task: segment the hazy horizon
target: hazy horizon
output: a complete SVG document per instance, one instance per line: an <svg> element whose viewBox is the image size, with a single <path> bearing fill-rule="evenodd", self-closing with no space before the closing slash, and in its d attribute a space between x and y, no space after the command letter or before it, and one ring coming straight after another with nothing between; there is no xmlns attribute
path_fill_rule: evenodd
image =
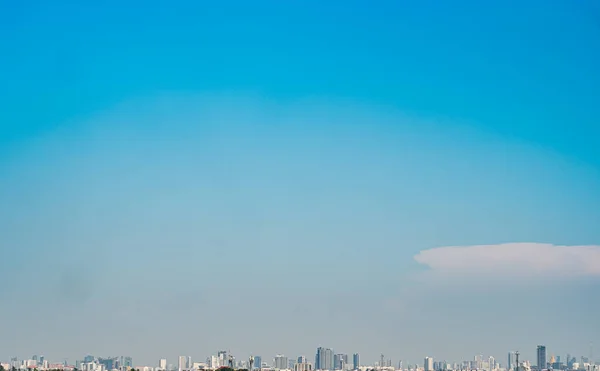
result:
<svg viewBox="0 0 600 371"><path fill-rule="evenodd" d="M462 0L451 6L434 2L310 2L236 1L211 4L187 2L104 3L100 5L65 2L0 5L0 49L0 154L0 319L0 360L43 353L48 359L73 361L87 355L132 355L135 365L153 365L166 356L172 364L180 354L202 359L222 348L240 357L306 356L312 362L318 345L349 354L359 352L364 363L376 361L381 353L395 360L421 364L425 356L451 361L470 359L476 354L491 355L504 364L512 349L535 362L536 345L547 345L547 354L588 356L590 342L600 344L600 104L600 17L596 2L539 1L484 4Z"/></svg>

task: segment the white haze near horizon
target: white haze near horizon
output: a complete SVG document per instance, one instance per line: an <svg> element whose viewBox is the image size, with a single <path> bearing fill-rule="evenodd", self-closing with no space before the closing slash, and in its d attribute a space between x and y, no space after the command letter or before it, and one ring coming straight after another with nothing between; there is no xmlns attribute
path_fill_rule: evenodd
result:
<svg viewBox="0 0 600 371"><path fill-rule="evenodd" d="M524 358L534 360L536 344L548 345L548 355L587 355L590 341L600 344L599 298L600 182L597 172L544 149L473 129L466 124L423 118L380 107L357 107L350 102L315 101L286 104L253 98L223 97L216 99L168 95L130 102L23 142L0 163L0 223L2 262L0 360L42 354L55 361L80 359L85 355L131 355L136 365L154 365L165 356L173 365L180 354L201 360L220 349L229 349L241 359L255 353L268 362L276 354L313 357L318 345L349 354L359 352L364 362L375 362L381 352L394 360L421 364L424 355L455 362L477 354L492 355L505 364L506 352L519 348Z"/></svg>

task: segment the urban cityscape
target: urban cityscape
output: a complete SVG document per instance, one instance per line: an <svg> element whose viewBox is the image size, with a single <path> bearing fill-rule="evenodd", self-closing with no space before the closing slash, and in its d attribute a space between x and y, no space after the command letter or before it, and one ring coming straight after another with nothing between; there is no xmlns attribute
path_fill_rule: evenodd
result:
<svg viewBox="0 0 600 371"><path fill-rule="evenodd" d="M600 371L600 277L600 0L511 1L185 0L162 1L0 0L0 371Z"/></svg>
<svg viewBox="0 0 600 371"><path fill-rule="evenodd" d="M28 371L51 370L76 371L183 371L231 369L273 371L313 371L317 370L328 371L366 371L370 370L393 371L525 371L562 370L600 371L600 362L593 360L592 346L588 356L578 356L567 354L563 356L548 352L545 345L537 345L535 360L520 359L520 353L516 351L508 352L506 359L501 361L491 356L475 355L472 360L453 361L437 360L431 356L425 356L422 364L408 364L399 359L395 360L381 354L377 362L370 364L361 363L360 354L335 353L332 348L318 347L313 360L305 356L289 357L280 353L268 359L259 355L253 355L246 359L239 359L228 351L221 350L201 361L193 360L191 356L179 356L175 363L161 357L155 365L135 365L131 356L99 357L88 355L70 364L67 359L62 362L55 362L47 359L42 355L34 355L29 359L11 358L9 362L0 362L0 371L23 370Z"/></svg>

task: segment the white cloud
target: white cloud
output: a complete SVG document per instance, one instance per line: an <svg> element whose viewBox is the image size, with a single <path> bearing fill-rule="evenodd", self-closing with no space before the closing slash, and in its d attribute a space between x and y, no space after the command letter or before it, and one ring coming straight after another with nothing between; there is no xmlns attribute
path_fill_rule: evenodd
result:
<svg viewBox="0 0 600 371"><path fill-rule="evenodd" d="M456 246L435 248L422 251L414 257L416 261L429 267L431 273L443 276L497 276L507 273L519 276L558 276L562 277L593 276L600 276L600 246L596 245L580 246L565 246L537 243L509 243L505 244L466 246Z"/></svg>

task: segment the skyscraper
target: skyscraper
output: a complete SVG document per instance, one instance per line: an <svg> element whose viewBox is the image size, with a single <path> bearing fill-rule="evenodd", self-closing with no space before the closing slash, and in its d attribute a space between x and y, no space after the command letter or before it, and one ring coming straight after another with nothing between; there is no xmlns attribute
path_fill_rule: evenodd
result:
<svg viewBox="0 0 600 371"><path fill-rule="evenodd" d="M546 347L543 345L539 345L537 348L537 369L540 370L546 369Z"/></svg>
<svg viewBox="0 0 600 371"><path fill-rule="evenodd" d="M274 361L274 368L277 369L284 370L288 368L288 357L287 357L283 355L276 355Z"/></svg>
<svg viewBox="0 0 600 371"><path fill-rule="evenodd" d="M354 353L356 354L353 354L353 370L357 370L360 366L360 357L358 353Z"/></svg>
<svg viewBox="0 0 600 371"><path fill-rule="evenodd" d="M185 356L179 356L178 363L178 369L179 371L187 369L187 357Z"/></svg>
<svg viewBox="0 0 600 371"><path fill-rule="evenodd" d="M160 359L159 362L158 367L163 370L166 370L167 364L167 360L165 359Z"/></svg>
<svg viewBox="0 0 600 371"><path fill-rule="evenodd" d="M348 355L346 354L335 354L334 357L334 369L337 370L343 370L344 368L348 363Z"/></svg>
<svg viewBox="0 0 600 371"><path fill-rule="evenodd" d="M315 359L315 370L334 370L334 354L332 349L328 348L318 347Z"/></svg>
<svg viewBox="0 0 600 371"><path fill-rule="evenodd" d="M427 371L434 371L433 368L433 358L429 357L425 357L424 362L424 370Z"/></svg>
<svg viewBox="0 0 600 371"><path fill-rule="evenodd" d="M509 352L508 355L507 371L515 370L515 352Z"/></svg>

